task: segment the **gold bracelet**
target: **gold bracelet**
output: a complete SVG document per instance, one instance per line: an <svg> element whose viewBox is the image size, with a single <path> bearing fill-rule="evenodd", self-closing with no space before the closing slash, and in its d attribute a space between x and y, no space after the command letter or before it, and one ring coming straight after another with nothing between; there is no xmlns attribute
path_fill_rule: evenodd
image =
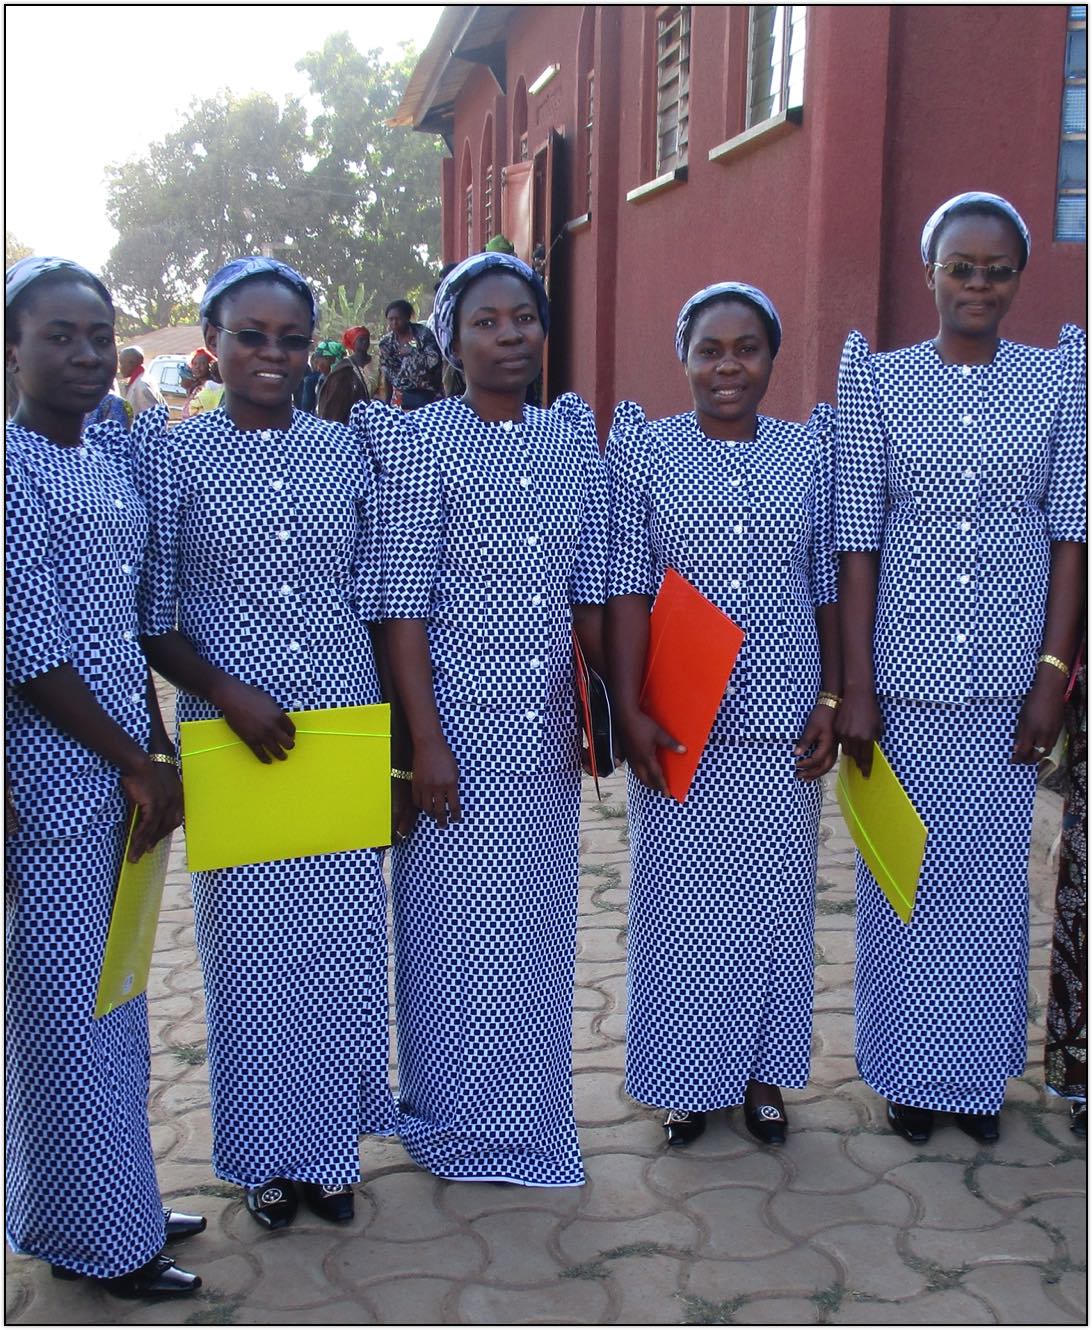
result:
<svg viewBox="0 0 1092 1330"><path fill-rule="evenodd" d="M392 767L390 772L391 778L405 781L412 782L414 778L413 772Z"/></svg>
<svg viewBox="0 0 1092 1330"><path fill-rule="evenodd" d="M817 705L824 705L836 710L842 704L842 698L832 692L826 691L820 691L817 697Z"/></svg>
<svg viewBox="0 0 1092 1330"><path fill-rule="evenodd" d="M1057 669L1068 678L1070 671L1066 663L1056 656L1044 653L1039 655L1037 663L1042 663L1050 665Z"/></svg>
<svg viewBox="0 0 1092 1330"><path fill-rule="evenodd" d="M175 756L167 753L149 753L150 760L154 763L169 764L177 768L177 760Z"/></svg>

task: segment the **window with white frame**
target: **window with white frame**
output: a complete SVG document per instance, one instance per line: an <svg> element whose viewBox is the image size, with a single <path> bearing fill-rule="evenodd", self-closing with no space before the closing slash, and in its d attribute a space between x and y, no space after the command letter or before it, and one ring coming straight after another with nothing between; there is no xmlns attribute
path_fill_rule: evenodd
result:
<svg viewBox="0 0 1092 1330"><path fill-rule="evenodd" d="M1068 6L1060 153L1059 157L1055 240L1085 242L1087 230L1087 5Z"/></svg>
<svg viewBox="0 0 1092 1330"><path fill-rule="evenodd" d="M656 122L656 175L665 174L687 164L690 56L690 6L659 6L656 12L657 33L656 56L657 117Z"/></svg>
<svg viewBox="0 0 1092 1330"><path fill-rule="evenodd" d="M749 18L747 128L754 126L803 104L807 6L773 6L750 6Z"/></svg>

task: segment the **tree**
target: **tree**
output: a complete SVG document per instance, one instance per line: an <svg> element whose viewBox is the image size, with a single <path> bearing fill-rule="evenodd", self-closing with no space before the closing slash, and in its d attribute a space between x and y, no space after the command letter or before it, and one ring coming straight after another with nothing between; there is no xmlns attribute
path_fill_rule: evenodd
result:
<svg viewBox="0 0 1092 1330"><path fill-rule="evenodd" d="M34 252L32 248L26 245L9 230L5 229L5 270L20 259L31 256Z"/></svg>
<svg viewBox="0 0 1092 1330"><path fill-rule="evenodd" d="M439 148L430 136L387 127L416 58L408 46L394 64L385 64L379 51L357 52L346 33L338 33L299 62L323 108L309 127L303 104L289 97L281 107L266 93L236 99L228 92L192 104L182 125L140 159L109 168L108 216L120 234L105 271L118 303L146 328L193 319L195 298L212 272L231 256L269 252L292 263L314 283L320 299L331 299L340 287L356 292L361 285L378 294L366 317L380 321L383 304L402 296L416 303L433 282L430 261L439 248Z"/></svg>
<svg viewBox="0 0 1092 1330"><path fill-rule="evenodd" d="M416 60L412 47L404 45L400 59L385 65L380 51L357 52L346 32L331 35L321 50L307 55L296 66L308 75L313 92L324 107L311 126L310 153L318 159L306 182L317 203L318 228L299 243L309 271L327 291L342 285L352 288L361 280L380 291L382 304L403 296L416 305L422 291L431 288L440 234L439 166L441 150L433 136L385 125L396 109Z"/></svg>

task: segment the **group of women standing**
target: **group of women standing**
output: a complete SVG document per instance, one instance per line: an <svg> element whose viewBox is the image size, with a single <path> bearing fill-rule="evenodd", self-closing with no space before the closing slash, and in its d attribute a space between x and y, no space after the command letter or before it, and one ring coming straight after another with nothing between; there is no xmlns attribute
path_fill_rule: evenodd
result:
<svg viewBox="0 0 1092 1330"><path fill-rule="evenodd" d="M675 335L694 410L651 422L634 402L619 405L602 460L590 408L568 393L546 411L524 403L540 368L550 312L541 279L515 256L487 252L455 266L437 292L433 323L442 355L465 376L466 392L410 412L361 401L346 426L292 409L316 326L314 295L300 274L270 258L237 259L211 278L200 313L224 382L224 405L167 433L161 412L132 433L80 424L113 372L113 309L97 279L63 260L26 260L8 272L8 365L22 392L8 435L8 774L21 825L9 842L8 1238L12 1246L131 1297L169 1296L198 1286L163 1250L202 1221L162 1210L147 1138L147 1005L139 998L97 1022L91 1014L128 798L142 807L140 851L180 822L180 791L144 659L179 687L179 719L222 715L262 762L293 760L291 710L392 701L393 885L399 1102L388 1082L385 898L377 850L194 874L196 932L207 996L215 1172L244 1189L248 1211L268 1229L291 1224L300 1202L334 1223L352 1218L360 1134L397 1132L416 1162L445 1179L562 1187L583 1182L570 1075L581 765L572 684L572 634L610 684L628 776L633 869L626 1089L665 1111L669 1144L692 1142L712 1111L742 1104L747 1128L766 1145L786 1140L783 1088L808 1081L820 781L842 745L866 768L877 737L931 830L913 923L898 924L864 865L858 867L858 1062L900 1134L922 1141L940 1109L981 1140L995 1139L1005 1077L1023 1069L1027 951L1026 863L1036 760L1057 734L1083 592L1083 337L1067 328L1055 352L1015 345L998 334L1031 249L1025 225L1005 200L974 194L949 201L927 225L922 258L941 321L936 339L878 356L851 333L840 377L838 412L820 406L805 427L760 414L783 329L770 297L740 281L708 286L683 305ZM684 805L669 799L656 752L679 744L639 708L650 604L668 566L688 579L748 634Z"/></svg>

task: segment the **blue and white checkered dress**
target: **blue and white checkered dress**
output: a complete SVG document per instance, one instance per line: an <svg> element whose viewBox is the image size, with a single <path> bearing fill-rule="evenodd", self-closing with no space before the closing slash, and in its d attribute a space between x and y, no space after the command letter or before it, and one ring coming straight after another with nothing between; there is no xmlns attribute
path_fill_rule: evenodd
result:
<svg viewBox="0 0 1092 1330"><path fill-rule="evenodd" d="M744 629L747 634L687 799L682 806L629 776L629 812L633 870L630 902L626 1089L635 1099L657 1105L703 1112L743 1102L748 1079L801 1088L808 1079L812 1006L814 910L821 786L796 779L793 752L821 686L816 608L836 599L836 567L832 549L832 437L829 408L818 408L810 427L761 416L753 442L716 440L703 434L692 412L648 423L638 405L626 401L617 408L607 450L611 487L609 594L654 596L668 566L674 568Z"/></svg>
<svg viewBox="0 0 1092 1330"><path fill-rule="evenodd" d="M64 447L9 421L6 433L6 767L21 825L6 844L6 1226L11 1248L83 1274L107 1279L141 1267L164 1244L164 1222L148 1127L149 1048L146 1000L142 995L97 1021L93 1015L113 897L124 844L126 809L117 769L51 724L16 688L66 663L72 666L108 714L142 747L148 744L147 666L137 640L136 584L147 533L145 509L130 480L126 432L113 424L94 426L80 447Z"/></svg>
<svg viewBox="0 0 1092 1330"><path fill-rule="evenodd" d="M202 656L228 673L265 690L286 710L375 703L381 698L367 625L379 612L373 469L347 427L296 411L289 430L239 431L220 408L166 431L142 450L137 479L147 502L151 529L140 595L141 633L157 637L177 626ZM389 1092L385 893L378 851L363 850L193 874L197 944L203 968L208 1024L215 1171L242 1186L256 1186L274 1176L335 1185L359 1180L358 1135L393 1130L393 1103ZM178 721L215 717L211 704L180 690Z"/></svg>
<svg viewBox="0 0 1092 1330"><path fill-rule="evenodd" d="M441 725L459 765L462 821L443 830L422 814L411 837L393 852L393 890L401 1137L413 1159L444 1178L555 1186L583 1182L572 1097L571 1036L578 877L579 771L572 669L571 604L603 602L606 546L606 486L590 409L566 395L547 411L526 407L522 422L485 423L460 399L445 399L406 416L375 403L354 409L353 421L366 436L378 466L386 617L426 621Z"/></svg>
<svg viewBox="0 0 1092 1330"><path fill-rule="evenodd" d="M876 356L856 331L847 340L839 376L836 545L840 550L881 552L874 647L876 685L885 727L881 745L930 832L915 910L908 927L898 921L863 862L858 860L857 1060L862 1077L879 1095L925 1109L987 1113L1001 1108L1006 1077L1021 1074L1025 1063L1028 938L1027 863L1036 780L1035 767L1008 763L1020 707L1034 677L1044 623L1052 541L1085 541L1085 338L1068 324L1054 350L1002 341L988 365L945 365L931 341Z"/></svg>

